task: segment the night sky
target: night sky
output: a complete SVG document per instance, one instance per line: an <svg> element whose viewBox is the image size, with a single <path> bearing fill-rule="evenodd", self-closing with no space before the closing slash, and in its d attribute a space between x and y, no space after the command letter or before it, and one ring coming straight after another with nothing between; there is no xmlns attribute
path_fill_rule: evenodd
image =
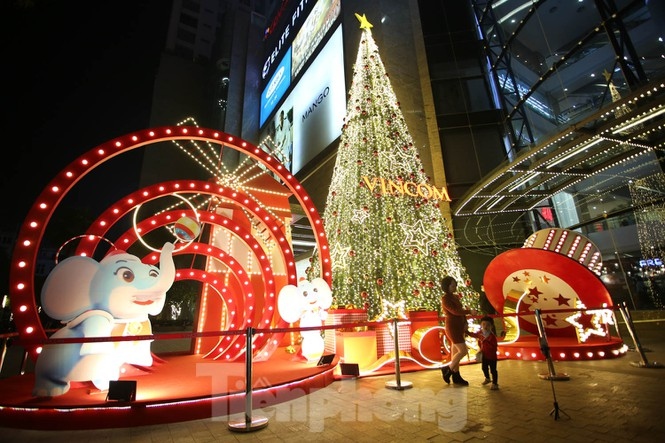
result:
<svg viewBox="0 0 665 443"><path fill-rule="evenodd" d="M48 183L57 173L83 153L112 138L148 127L153 84L165 42L171 3L167 0L64 1L58 0L5 0L0 7L0 43L4 60L2 96L3 154L1 181L5 207L2 211L2 229L14 229L23 221L29 208ZM106 171L87 186L90 195L102 193L112 177L119 173L128 176L128 181L137 180L141 157L135 156L135 160L120 172ZM81 205L94 204L88 194L78 197Z"/></svg>

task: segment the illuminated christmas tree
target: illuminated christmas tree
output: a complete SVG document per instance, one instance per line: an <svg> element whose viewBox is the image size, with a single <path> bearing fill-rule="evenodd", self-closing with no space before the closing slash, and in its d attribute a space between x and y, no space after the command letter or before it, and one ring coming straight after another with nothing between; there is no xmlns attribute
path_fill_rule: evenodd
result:
<svg viewBox="0 0 665 443"><path fill-rule="evenodd" d="M362 34L355 66L344 125L323 218L331 250L334 304L341 306L367 309L369 319L393 318L408 310L440 310L440 281L446 274L455 277L465 305L479 309L479 299L459 258L454 241L439 207L440 200L450 201L446 191L431 184L414 145L371 32L371 25L364 16L356 15L361 23Z"/></svg>
<svg viewBox="0 0 665 443"><path fill-rule="evenodd" d="M612 80L612 73L611 73L605 69L603 72L603 76L604 76L607 82L607 86L610 92L611 98L613 103L619 102L622 98L620 93L618 89ZM618 119L632 112L630 105L625 103L615 108L614 113L615 117ZM639 124L631 127L635 131L643 128L643 124ZM643 134L636 138L647 141L649 135Z"/></svg>
<svg viewBox="0 0 665 443"><path fill-rule="evenodd" d="M605 69L603 72L603 75L606 79L611 96L612 102L619 102L622 98L618 89L615 85L612 80L612 74ZM615 109L615 117L619 118L631 112L631 108L626 105Z"/></svg>

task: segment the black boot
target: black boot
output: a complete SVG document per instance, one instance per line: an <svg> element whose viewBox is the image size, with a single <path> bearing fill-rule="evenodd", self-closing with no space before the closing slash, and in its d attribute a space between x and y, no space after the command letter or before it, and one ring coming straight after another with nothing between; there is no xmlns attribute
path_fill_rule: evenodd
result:
<svg viewBox="0 0 665 443"><path fill-rule="evenodd" d="M447 384L450 384L450 380L452 373L452 372L448 366L446 366L441 368L442 375L444 380Z"/></svg>
<svg viewBox="0 0 665 443"><path fill-rule="evenodd" d="M457 372L452 372L452 377L453 383L458 385L467 386L469 385L469 383L461 377L461 376L458 370Z"/></svg>

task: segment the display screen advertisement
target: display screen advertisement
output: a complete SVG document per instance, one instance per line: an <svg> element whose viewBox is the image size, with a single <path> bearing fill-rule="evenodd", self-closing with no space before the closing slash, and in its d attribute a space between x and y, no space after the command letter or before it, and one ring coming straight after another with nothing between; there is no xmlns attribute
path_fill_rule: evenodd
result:
<svg viewBox="0 0 665 443"><path fill-rule="evenodd" d="M308 2L300 7L296 8L297 12L293 14L292 20L284 25L283 39L272 53L268 56L263 68L263 75L272 72L264 86L261 95L261 105L259 126L262 127L281 99L286 91L318 48L326 35L333 26L340 15L341 9L341 0L321 0ZM309 7L312 11L306 12ZM278 62L277 67L272 66Z"/></svg>
<svg viewBox="0 0 665 443"><path fill-rule="evenodd" d="M344 69L342 29L341 24L306 71L270 121L263 130L262 138L271 137L280 152L279 156L294 175L340 136L346 112L346 89Z"/></svg>
<svg viewBox="0 0 665 443"><path fill-rule="evenodd" d="M289 49L275 71L268 84L261 95L260 126L263 126L267 118L275 108L280 100L288 89L291 83L291 49Z"/></svg>
<svg viewBox="0 0 665 443"><path fill-rule="evenodd" d="M341 8L341 0L319 0L309 14L304 22L302 27L293 40L292 47L292 78L295 78L320 44L326 34L331 28L340 14Z"/></svg>
<svg viewBox="0 0 665 443"><path fill-rule="evenodd" d="M261 74L262 88L267 87L267 83L277 69L277 66L285 56L286 51L290 49L294 38L298 33L314 8L320 8L319 3L326 3L332 0L306 0L292 1L284 0L276 15L268 29L270 33L265 37L264 56L264 60Z"/></svg>

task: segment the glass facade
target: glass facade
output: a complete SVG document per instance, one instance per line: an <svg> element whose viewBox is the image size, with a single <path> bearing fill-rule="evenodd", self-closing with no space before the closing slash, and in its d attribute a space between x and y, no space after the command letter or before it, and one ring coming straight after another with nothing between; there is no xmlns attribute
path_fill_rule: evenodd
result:
<svg viewBox="0 0 665 443"><path fill-rule="evenodd" d="M662 181L665 113L665 48L662 40L665 18L664 2L620 0L540 0L471 0L462 5L441 1L419 1L419 5L448 184L451 195L456 239L469 254L489 260L502 251L521 246L529 233L552 226L578 231L593 241L602 251L605 265L601 277L617 302L625 301L633 308L664 307L661 253L664 247L661 237L649 232L661 229L639 214L657 214L661 209L655 196L640 206L638 215L631 186L642 179Z"/></svg>

